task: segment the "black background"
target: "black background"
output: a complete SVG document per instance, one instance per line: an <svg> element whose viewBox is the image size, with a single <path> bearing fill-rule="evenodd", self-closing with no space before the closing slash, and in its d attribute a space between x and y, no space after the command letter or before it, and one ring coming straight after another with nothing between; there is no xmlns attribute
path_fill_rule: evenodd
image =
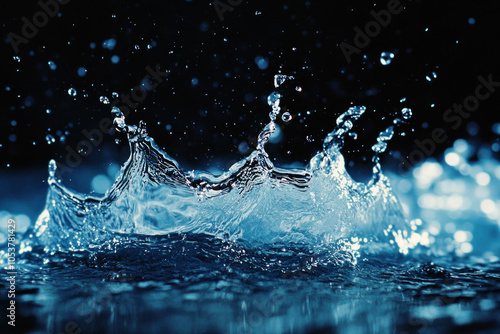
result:
<svg viewBox="0 0 500 334"><path fill-rule="evenodd" d="M372 155L370 148L375 142L379 132L389 125L403 107L413 109L412 121L398 130L407 134L391 141L384 163L387 169L397 169L399 154L407 155L415 148L414 140L428 138L433 128L444 127L450 140L437 146L435 157L440 158L442 152L458 138L464 138L476 145L489 145L499 137L492 132L492 125L500 120L498 113L499 91L494 94L456 131L441 119L444 111L475 92L479 74L500 81L498 48L499 40L499 8L496 1L400 1L405 8L357 55L348 63L338 45L343 42L353 44L355 26L363 29L373 18L369 11L386 9L388 1L365 2L339 1L243 1L225 14L222 22L210 1L73 1L60 6L60 16L51 19L16 55L7 36L10 32L21 34L23 15L30 20L40 8L36 1L5 1L0 5L2 44L1 60L0 173L5 176L41 170L33 182L40 183L46 178L46 166L51 157L63 163L66 156L65 146L75 147L84 137L81 131L97 128L100 120L110 116L110 106L99 102L100 95L111 98L111 92L126 93L139 84L149 66L171 71L169 77L147 96L126 121L133 125L144 119L151 137L185 168L210 169L214 167L226 169L230 163L245 156L237 150L241 141L253 145L260 130L269 120L266 98L273 90L273 76L278 72L296 76L295 81L284 87L282 105L295 117L288 124L278 121L283 130L283 141L269 146L268 151L278 166L300 161L303 165L321 148L323 139L334 127L336 118L352 105L365 105L368 111L355 127L359 140L348 140L344 151L356 177L360 178ZM104 143L95 149L74 172L61 176L65 183L85 191L91 176L85 173L89 166L104 170L111 161L121 163L128 157L128 147L121 134L105 135ZM395 56L391 64L384 67L380 62L380 52L393 52ZM268 68L261 71L254 60L260 56L270 61ZM118 41L114 50L103 49L102 42L111 38ZM49 145L45 139L47 134L53 135L57 141ZM89 72L81 78L77 72L82 65ZM67 132L64 143L60 141L56 131ZM73 86L79 94L74 98L66 93ZM118 64L110 62L113 55L121 57ZM433 71L438 76L430 82L426 79ZM49 69L49 60L58 65L56 70ZM192 86L192 78L198 78L198 85ZM302 92L295 92L295 86L302 86Z"/></svg>

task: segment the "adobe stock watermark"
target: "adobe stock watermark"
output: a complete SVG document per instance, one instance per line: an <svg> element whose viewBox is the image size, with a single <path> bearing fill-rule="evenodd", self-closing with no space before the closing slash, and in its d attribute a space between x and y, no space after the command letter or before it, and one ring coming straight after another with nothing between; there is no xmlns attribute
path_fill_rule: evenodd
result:
<svg viewBox="0 0 500 334"><path fill-rule="evenodd" d="M17 275L16 264L16 221L11 218L8 221L7 231L8 233L7 256L8 254L8 266L5 268L6 270L8 286L7 295L9 302L8 301L7 313L6 317L8 318L7 323L11 326L15 327L16 315L16 298L15 294L16 292L16 279Z"/></svg>
<svg viewBox="0 0 500 334"><path fill-rule="evenodd" d="M12 46L15 53L19 54L19 46L22 44L26 44L38 34L39 30L46 26L48 23L50 18L52 18L59 14L60 9L60 5L67 5L71 0L39 0L38 4L41 9L33 14L31 21L24 15L21 19L23 24L21 28L21 33L20 35L10 31L7 36Z"/></svg>
<svg viewBox="0 0 500 334"><path fill-rule="evenodd" d="M74 149L68 145L64 148L67 152L66 156L64 160L65 164L57 162L57 178L68 172L71 172L82 163L84 157L88 156L93 152L94 148L99 146L102 142L104 138L104 134L109 134L113 126L113 119L110 117L105 117L99 121L99 127L89 131L83 130L80 132L89 140L81 140ZM148 92L157 88L171 72L167 71L161 71L158 63L154 69L149 66L146 67L147 75L145 75L140 85L135 86L132 90L130 94L122 94L111 103L111 108L118 107L125 117L130 113L130 109L136 109L140 103L146 99ZM151 83L147 85L141 84L147 82Z"/></svg>
<svg viewBox="0 0 500 334"><path fill-rule="evenodd" d="M387 27L391 23L393 16L401 13L405 8L400 2L399 0L390 0L387 4L387 9L382 9L379 11L371 10L370 13L374 20L369 21L364 27L364 31L358 26L354 27L355 34L353 41L354 46L346 42L342 42L339 46L348 64L351 63L353 54L358 54L369 45L372 39L376 37L381 33L382 29ZM404 0L410 2L413 0Z"/></svg>
<svg viewBox="0 0 500 334"><path fill-rule="evenodd" d="M216 0L211 3L215 10L221 22L224 21L224 13L230 11L228 12L232 12L236 6L240 5L243 1L244 0L224 0L226 1L220 0Z"/></svg>
<svg viewBox="0 0 500 334"><path fill-rule="evenodd" d="M480 102L486 100L495 92L496 88L500 87L500 82L495 82L491 73L486 78L482 76L478 76L479 85L476 86L474 95L470 95L465 98L462 104L455 103L452 108L445 110L442 117L445 124L449 125L451 129L456 130L462 125L464 121L470 117L471 113L476 111L480 106ZM409 171L414 166L422 162L433 154L436 150L437 145L445 143L448 137L444 129L439 127L432 130L431 137L421 140L416 139L413 144L419 148L414 150L405 158L402 156L399 157L400 162L398 169L399 173L404 173L404 167Z"/></svg>

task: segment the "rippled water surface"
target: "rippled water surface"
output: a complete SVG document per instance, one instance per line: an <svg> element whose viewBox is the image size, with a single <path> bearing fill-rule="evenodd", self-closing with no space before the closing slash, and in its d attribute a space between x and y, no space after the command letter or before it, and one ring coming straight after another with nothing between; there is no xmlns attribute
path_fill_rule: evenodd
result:
<svg viewBox="0 0 500 334"><path fill-rule="evenodd" d="M481 264L450 258L441 258L434 263L429 259L398 256L368 256L354 266L349 264L318 263L319 254L297 247L288 248L250 247L244 244L218 240L208 235L176 234L162 237L129 237L123 243L110 242L98 251L50 256L42 252L32 252L27 258L21 274L19 301L23 317L18 320L26 330L35 329L39 332L58 333L74 326L82 329L82 333L98 332L115 333L187 333L191 332L212 333L362 333L373 332L396 333L442 333L474 332L495 333L499 325L498 313L500 309L500 267L499 263Z"/></svg>

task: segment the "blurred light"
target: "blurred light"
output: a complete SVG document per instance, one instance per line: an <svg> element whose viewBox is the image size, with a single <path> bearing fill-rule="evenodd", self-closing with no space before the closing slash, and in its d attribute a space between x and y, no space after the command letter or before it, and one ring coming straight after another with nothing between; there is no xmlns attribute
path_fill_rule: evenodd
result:
<svg viewBox="0 0 500 334"><path fill-rule="evenodd" d="M249 145L245 142L241 142L238 147L238 150L240 154L245 154L247 153L249 149Z"/></svg>
<svg viewBox="0 0 500 334"><path fill-rule="evenodd" d="M102 43L102 47L107 49L109 50L113 50L116 45L116 40L112 38L107 40L106 40Z"/></svg>
<svg viewBox="0 0 500 334"><path fill-rule="evenodd" d="M459 139L455 141L453 145L454 150L459 153L465 153L469 150L469 146L466 140L462 139Z"/></svg>
<svg viewBox="0 0 500 334"><path fill-rule="evenodd" d="M87 69L83 67L80 67L77 72L80 77L84 77L86 75L87 71Z"/></svg>
<svg viewBox="0 0 500 334"><path fill-rule="evenodd" d="M31 222L30 218L27 215L21 214L19 215L14 216L14 220L16 221L16 232L24 233L28 228L30 226Z"/></svg>
<svg viewBox="0 0 500 334"><path fill-rule="evenodd" d="M460 245L460 250L464 253L468 253L472 252L473 248L473 246L469 243L465 242Z"/></svg>
<svg viewBox="0 0 500 334"><path fill-rule="evenodd" d="M467 236L465 231L456 231L454 234L454 238L456 241L461 243L466 241L467 240Z"/></svg>
<svg viewBox="0 0 500 334"><path fill-rule="evenodd" d="M490 178L489 174L485 173L486 172L482 172L478 174L477 174L475 178L477 183L482 186L487 186L490 182Z"/></svg>
<svg viewBox="0 0 500 334"><path fill-rule="evenodd" d="M111 187L111 182L109 178L105 175L100 174L96 176L92 179L91 184L93 191L103 194Z"/></svg>
<svg viewBox="0 0 500 334"><path fill-rule="evenodd" d="M492 127L492 130L495 134L500 135L500 123L494 123Z"/></svg>
<svg viewBox="0 0 500 334"><path fill-rule="evenodd" d="M481 202L481 210L485 213L487 214L492 213L495 211L495 203L490 199L486 199Z"/></svg>
<svg viewBox="0 0 500 334"><path fill-rule="evenodd" d="M435 235L439 235L441 227L441 224L437 221L432 221L429 225L429 229L428 229L430 234Z"/></svg>
<svg viewBox="0 0 500 334"><path fill-rule="evenodd" d="M441 165L435 162L424 162L421 166L414 169L413 174L416 179L417 179L417 183L419 187L425 189L429 187L434 181L436 179L441 176L443 171Z"/></svg>
<svg viewBox="0 0 500 334"><path fill-rule="evenodd" d="M264 70L268 68L269 62L267 59L260 56L257 56L254 61L258 65L259 69Z"/></svg>
<svg viewBox="0 0 500 334"><path fill-rule="evenodd" d="M460 157L458 154L451 152L452 153L447 153L445 156L445 160L448 165L453 166L457 166L460 162Z"/></svg>

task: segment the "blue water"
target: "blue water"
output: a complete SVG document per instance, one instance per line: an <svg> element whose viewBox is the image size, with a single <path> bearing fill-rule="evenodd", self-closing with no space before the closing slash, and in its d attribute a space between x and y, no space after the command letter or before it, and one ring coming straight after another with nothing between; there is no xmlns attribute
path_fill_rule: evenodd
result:
<svg viewBox="0 0 500 334"><path fill-rule="evenodd" d="M50 161L46 205L36 222L28 228L19 247L17 269L18 332L35 333L497 333L500 326L499 196L500 165L485 153L472 163L472 148L462 139L446 151L443 161L429 160L418 166L406 177L383 173L379 159L402 123L411 118L411 111L404 109L394 119L393 125L382 131L373 147L373 173L367 184L353 180L345 168L346 157L341 153L345 138L367 109L353 106L338 118L336 127L325 137L323 150L314 156L304 168L277 168L264 148L275 132L277 122L289 121L280 114L280 94L276 91L269 95L270 121L261 132L256 150L218 175L197 171L186 171L154 143L144 123L129 125L119 110L114 110L116 129L127 134L131 154L113 185L102 197L87 196L68 189L58 180L56 161ZM291 77L275 76L275 89ZM7 265L4 251L0 260Z"/></svg>

